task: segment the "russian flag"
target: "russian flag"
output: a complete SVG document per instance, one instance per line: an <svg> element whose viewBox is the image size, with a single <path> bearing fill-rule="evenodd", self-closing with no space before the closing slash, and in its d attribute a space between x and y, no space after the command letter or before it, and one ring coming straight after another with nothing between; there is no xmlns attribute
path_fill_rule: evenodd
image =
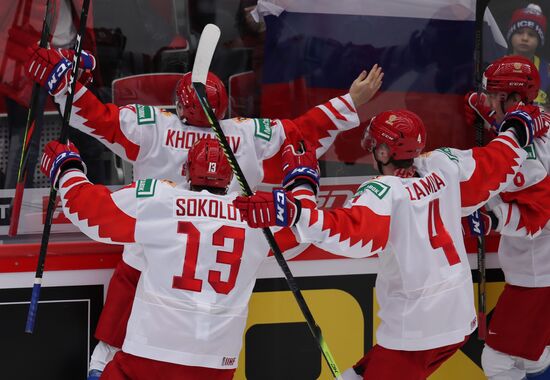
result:
<svg viewBox="0 0 550 380"><path fill-rule="evenodd" d="M296 117L310 108L346 91L359 73L364 69L368 70L376 63L380 64L385 74L383 85L378 95L359 111L362 122L383 110L405 108L419 114L428 128L428 149L443 146L466 148L474 145L474 131L466 126L463 114L463 96L474 88L473 71L475 0L259 0L257 9L266 22L266 32L262 86L262 116L275 118ZM325 159L344 162L353 162L366 160L358 144L363 128L341 134L334 147L325 155ZM505 53L505 42L488 10L484 19L492 28L493 33L487 28L484 40L484 60L489 61Z"/></svg>

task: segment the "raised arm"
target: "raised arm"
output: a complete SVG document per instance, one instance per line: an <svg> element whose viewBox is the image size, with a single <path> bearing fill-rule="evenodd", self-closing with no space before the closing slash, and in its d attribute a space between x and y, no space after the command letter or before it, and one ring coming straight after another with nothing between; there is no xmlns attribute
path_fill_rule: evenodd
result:
<svg viewBox="0 0 550 380"><path fill-rule="evenodd" d="M54 186L59 185L59 192L62 202L64 212L68 219L85 234L94 240L106 243L118 244L131 243L135 242L134 235L136 220L136 196L135 183L114 192L102 185L95 185L89 182L85 174L85 166L82 162L75 146L70 142L66 145L53 140L46 145L41 162L41 172L49 177Z"/></svg>
<svg viewBox="0 0 550 380"><path fill-rule="evenodd" d="M527 156L525 148L533 143L534 138L542 138L548 128L534 121L540 116L540 108L518 104L514 110L506 114L497 131L499 135L486 146L464 151L446 148L437 150L457 165L458 175L460 182L462 209L463 216L469 215L482 206L491 198L506 189L511 183Z"/></svg>
<svg viewBox="0 0 550 380"><path fill-rule="evenodd" d="M95 58L88 53L83 56L84 72L76 86L69 123L73 127L96 138L116 154L125 159L131 161L137 160L142 143L148 141L147 137L143 135L140 120L150 121L154 119L155 108L147 106L129 106L119 107L113 104L104 104L80 82L85 82L85 78L90 76L90 72L95 66ZM32 80L46 87L63 113L66 101L68 76L71 70L70 61L66 58L72 54L72 50L35 48L28 62L26 73Z"/></svg>
<svg viewBox="0 0 550 380"><path fill-rule="evenodd" d="M282 147L287 144L296 145L302 141L307 142L315 151L316 158L320 158L334 142L339 133L359 126L360 122L357 110L374 96L381 86L383 76L382 69L376 64L368 73L363 70L350 86L349 93L331 99L325 103L315 107L295 119L271 120L270 143L263 148L258 148L259 158L263 161L264 183L277 184L281 183L281 161Z"/></svg>
<svg viewBox="0 0 550 380"><path fill-rule="evenodd" d="M546 135L548 128L544 123L540 123L540 109L535 106L524 106L520 104L517 109L505 115L504 119L498 127L499 135L485 147L473 149L469 151L457 151L460 163L461 193L463 215L467 215L479 208L493 196L508 189L511 185L513 179L520 170L521 165L527 157L526 149L533 143L534 139L541 139Z"/></svg>
<svg viewBox="0 0 550 380"><path fill-rule="evenodd" d="M550 219L550 178L547 174L543 179L517 192L504 192L493 198L488 202L487 206L494 214L498 222L494 228L503 235L532 238L537 236L547 226Z"/></svg>
<svg viewBox="0 0 550 380"><path fill-rule="evenodd" d="M491 141L487 146L464 151L447 150L446 152L457 160L459 170L460 182L462 211L463 215L469 215L488 201L491 197L505 189L514 178L526 156L525 152L520 146L510 131Z"/></svg>
<svg viewBox="0 0 550 380"><path fill-rule="evenodd" d="M360 122L359 120L358 109L365 104L374 96L381 86L383 77L383 73L381 68L375 64L368 73L366 71L362 71L352 84L347 94L333 98L323 104L319 105L308 111L304 114L292 120L292 124L285 125L284 119L285 130L290 139L287 143L297 143L291 139L294 134L289 128L297 127L303 136L316 150L316 156L319 158L325 153L332 144L338 133L357 127Z"/></svg>
<svg viewBox="0 0 550 380"><path fill-rule="evenodd" d="M361 187L349 208L328 210L317 210L312 198L319 184L319 173L315 170L317 163L312 151L297 153L292 145L287 145L283 151L283 170L285 174L283 185L286 190L277 189L272 192L258 192L250 197L237 197L234 204L251 228L261 228L273 226L291 227L298 241L302 243L312 243L334 254L351 257L365 257L382 251L385 247L389 237L390 223L391 195L380 199L368 190L377 185L367 182Z"/></svg>

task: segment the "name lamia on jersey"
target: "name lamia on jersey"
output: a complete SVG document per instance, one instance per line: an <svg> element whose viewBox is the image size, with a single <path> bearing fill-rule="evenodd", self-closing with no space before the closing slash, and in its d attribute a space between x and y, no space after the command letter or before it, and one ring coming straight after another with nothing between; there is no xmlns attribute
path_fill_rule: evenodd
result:
<svg viewBox="0 0 550 380"><path fill-rule="evenodd" d="M191 218L213 218L221 220L243 222L239 213L232 203L225 202L219 199L204 197L177 197L174 201L174 217L178 218L182 217Z"/></svg>
<svg viewBox="0 0 550 380"><path fill-rule="evenodd" d="M215 138L215 134L204 132L200 133L192 131L177 130L171 129L167 129L165 134L164 145L171 148L182 149L190 149L196 141L205 138ZM232 136L228 135L226 137L229 143L230 147L233 152L237 152L237 150L241 142L241 136Z"/></svg>
<svg viewBox="0 0 550 380"><path fill-rule="evenodd" d="M429 195L438 191L446 186L446 185L442 178L434 172L432 172L421 178L415 178L413 182L409 185L406 185L405 188L409 195L410 200L414 201L419 200Z"/></svg>

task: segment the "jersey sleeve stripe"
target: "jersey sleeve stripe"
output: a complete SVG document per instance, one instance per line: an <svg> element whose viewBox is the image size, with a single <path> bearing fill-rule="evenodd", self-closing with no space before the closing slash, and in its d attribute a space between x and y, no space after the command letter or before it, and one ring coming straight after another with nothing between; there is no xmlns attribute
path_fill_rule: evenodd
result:
<svg viewBox="0 0 550 380"><path fill-rule="evenodd" d="M130 243L134 242L135 218L131 217L117 206L111 195L111 191L103 185L94 185L86 180L83 173L78 174L68 173L69 178L62 183L61 193L63 208L66 216L84 233L91 238L98 241L108 243Z"/></svg>
<svg viewBox="0 0 550 380"><path fill-rule="evenodd" d="M348 121L347 118L338 111L331 102L327 102L325 105L326 108L333 114L336 119L344 121Z"/></svg>
<svg viewBox="0 0 550 380"><path fill-rule="evenodd" d="M338 96L337 99L338 99L346 106L349 111L350 112L355 113L356 111L354 107L342 96Z"/></svg>

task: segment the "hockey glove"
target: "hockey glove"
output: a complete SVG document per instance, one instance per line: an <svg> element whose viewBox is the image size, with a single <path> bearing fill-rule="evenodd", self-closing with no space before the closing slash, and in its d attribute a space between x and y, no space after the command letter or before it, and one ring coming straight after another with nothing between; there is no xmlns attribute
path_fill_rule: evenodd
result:
<svg viewBox="0 0 550 380"><path fill-rule="evenodd" d="M240 211L241 216L248 224L251 228L263 228L273 226L277 226L286 227L294 225L299 219L301 212L301 206L300 201L294 198L291 194L286 192L282 189L276 189L271 192L267 192L259 191L250 197L240 196L233 201L233 205Z"/></svg>
<svg viewBox="0 0 550 380"><path fill-rule="evenodd" d="M69 77L72 71L73 60L75 51L66 49L49 49L36 47L29 48L30 58L25 66L25 72L29 78L42 86L46 86L49 93L54 96L65 92L69 83ZM81 58L79 62L79 74L83 74L81 80L87 82L91 77L91 72L95 67L96 64L95 57L88 52L82 51Z"/></svg>
<svg viewBox="0 0 550 380"><path fill-rule="evenodd" d="M496 132L497 123L495 117L494 118L495 113L487 104L487 95L483 93L479 94L479 97L477 92L471 92L466 95L464 101L464 107L465 117L468 125L474 125L477 116L481 117L485 124L485 128Z"/></svg>
<svg viewBox="0 0 550 380"><path fill-rule="evenodd" d="M534 118L534 137L536 138L540 138L546 136L549 130L550 126L550 115L544 112L540 112L540 113L539 117Z"/></svg>
<svg viewBox="0 0 550 380"><path fill-rule="evenodd" d="M304 143L303 148L301 152L296 152L294 146L289 144L284 149L282 154L283 176L284 176L283 183L285 190L289 191L303 184L308 184L316 195L319 185L320 172L317 159L315 154L315 150L309 143Z"/></svg>
<svg viewBox="0 0 550 380"><path fill-rule="evenodd" d="M498 219L495 214L491 211L481 208L463 219L463 226L465 236L467 231L470 236L477 236L488 235L492 229L496 229L498 225Z"/></svg>
<svg viewBox="0 0 550 380"><path fill-rule="evenodd" d="M78 150L72 142L68 141L66 145L54 140L50 142L45 146L40 165L41 172L49 178L53 187L57 189L59 179L64 172L70 169L77 169L86 173L86 167L81 158Z"/></svg>
<svg viewBox="0 0 550 380"><path fill-rule="evenodd" d="M532 143L535 131L535 120L539 118L541 114L540 108L532 105L521 105L516 107L516 109L506 114L501 124L500 124L498 132L501 133L511 129L514 133L521 147L526 147ZM539 122L539 130L541 126Z"/></svg>

